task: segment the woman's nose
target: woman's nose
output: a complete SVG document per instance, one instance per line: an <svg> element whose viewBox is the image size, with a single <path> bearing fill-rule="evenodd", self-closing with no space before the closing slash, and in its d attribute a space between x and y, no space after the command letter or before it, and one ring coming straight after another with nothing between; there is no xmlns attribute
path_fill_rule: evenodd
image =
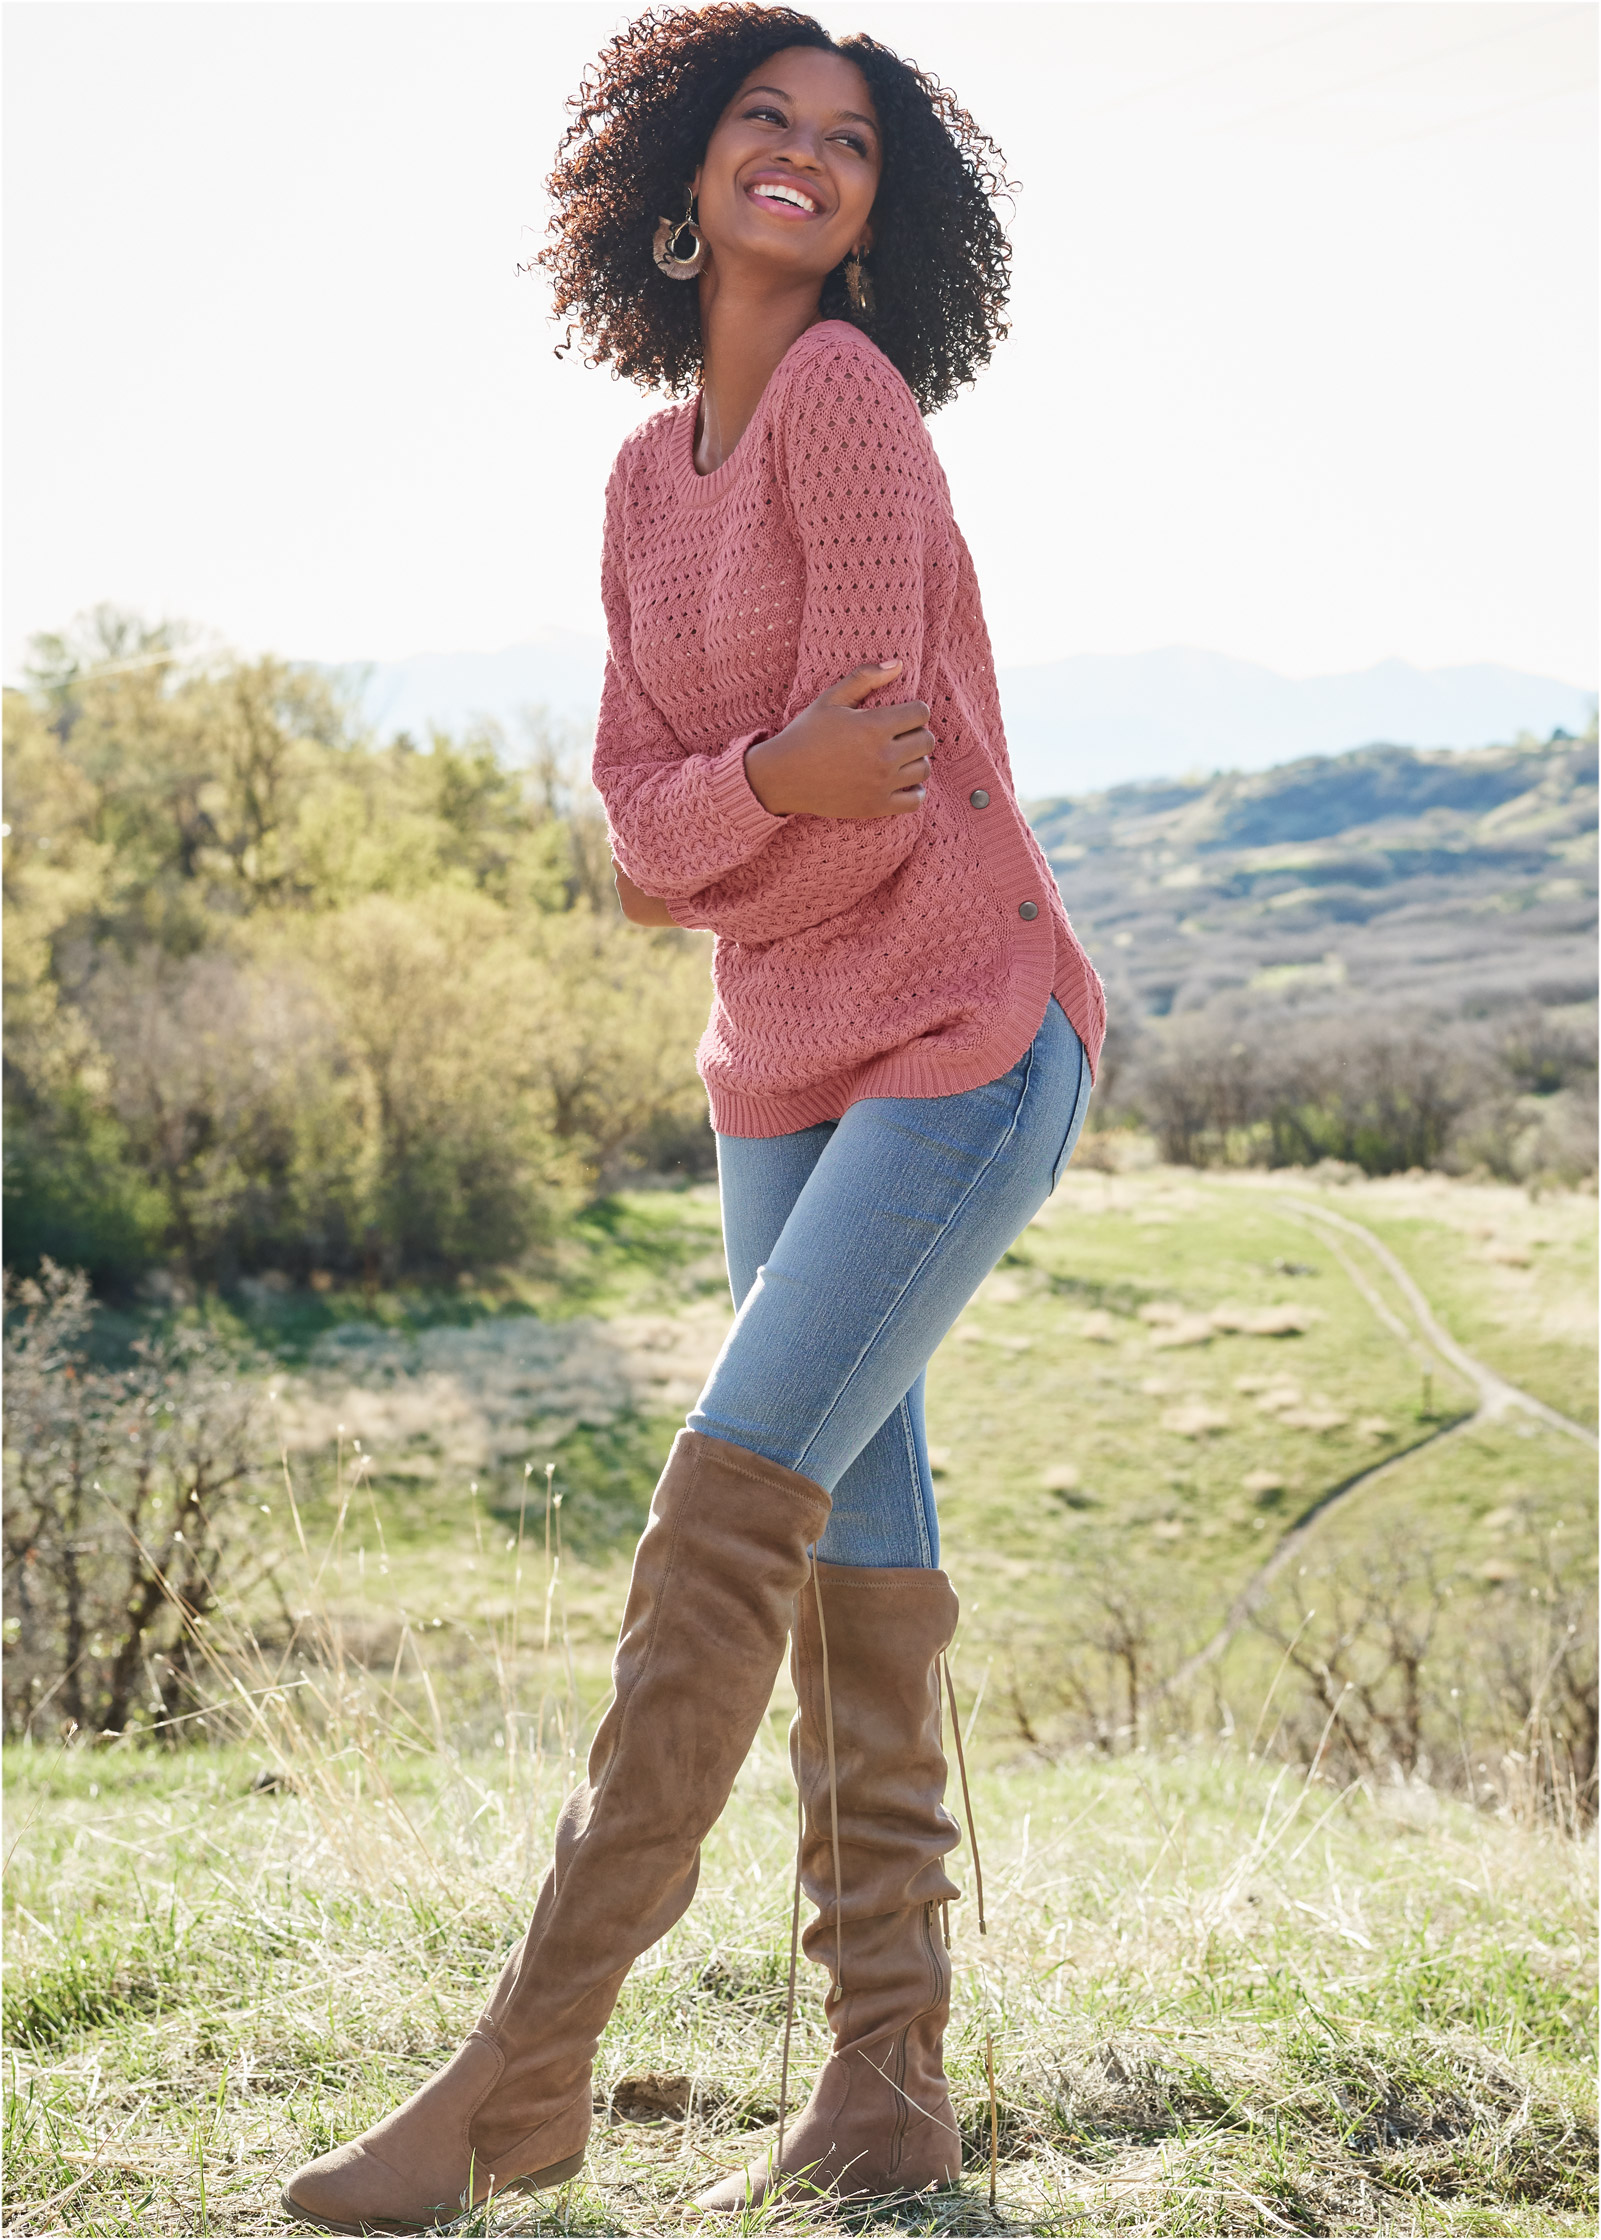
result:
<svg viewBox="0 0 1601 2240"><path fill-rule="evenodd" d="M818 128L795 124L780 145L779 155L799 170L820 171L822 167L822 137Z"/></svg>

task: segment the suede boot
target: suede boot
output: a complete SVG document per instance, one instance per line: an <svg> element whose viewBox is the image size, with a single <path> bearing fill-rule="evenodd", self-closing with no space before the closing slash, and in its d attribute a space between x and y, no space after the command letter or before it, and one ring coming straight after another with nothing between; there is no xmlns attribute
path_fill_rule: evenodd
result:
<svg viewBox="0 0 1601 2240"><path fill-rule="evenodd" d="M594 1738L586 1780L566 1799L532 1922L467 2040L440 2073L368 2132L297 2171L281 2197L287 2213L332 2232L410 2234L450 2223L494 2191L555 2186L579 2170L591 2122L593 2054L631 1963L682 1916L695 1890L702 1841L721 1812L769 1702L812 1547L825 1527L831 1499L819 1485L740 1447L684 1430L678 1434L638 1548L613 1668L614 1698Z"/></svg>
<svg viewBox="0 0 1601 2240"><path fill-rule="evenodd" d="M802 1939L807 1954L832 1972L827 2008L834 2043L804 2110L785 2132L781 2155L769 2153L697 2197L699 2208L737 2212L756 2205L787 2177L786 2191L844 2196L910 2191L954 2182L961 2168L961 2144L943 2070L942 2040L949 2009L951 1967L940 1925L941 1908L959 1893L940 1863L960 1834L941 1802L947 1773L941 1738L940 1660L955 1631L958 1601L943 1572L818 1565L801 1598L791 1661L799 1707L791 1732L791 1757L804 1806L800 1880L818 1911ZM838 1890L827 1758L831 1708L837 1792ZM828 1696L825 1702L819 1594L827 1646Z"/></svg>

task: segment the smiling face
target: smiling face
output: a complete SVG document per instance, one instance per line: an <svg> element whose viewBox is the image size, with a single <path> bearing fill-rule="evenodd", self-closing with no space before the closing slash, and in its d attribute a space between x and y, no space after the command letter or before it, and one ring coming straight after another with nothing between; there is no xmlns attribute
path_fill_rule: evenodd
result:
<svg viewBox="0 0 1601 2240"><path fill-rule="evenodd" d="M774 277L821 280L854 249L871 246L870 216L881 173L881 143L873 104L865 79L854 64L827 50L790 47L767 58L751 72L718 121L694 180L699 222L715 268L725 275L737 267L770 269Z"/></svg>

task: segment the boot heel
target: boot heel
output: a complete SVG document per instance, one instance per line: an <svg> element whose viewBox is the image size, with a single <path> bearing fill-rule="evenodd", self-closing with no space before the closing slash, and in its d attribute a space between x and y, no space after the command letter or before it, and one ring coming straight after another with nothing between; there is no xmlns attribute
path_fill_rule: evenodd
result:
<svg viewBox="0 0 1601 2240"><path fill-rule="evenodd" d="M582 2170L586 2157L585 2149L578 2153L514 2181L502 2190L508 2192L530 2192L553 2189L575 2176Z"/></svg>

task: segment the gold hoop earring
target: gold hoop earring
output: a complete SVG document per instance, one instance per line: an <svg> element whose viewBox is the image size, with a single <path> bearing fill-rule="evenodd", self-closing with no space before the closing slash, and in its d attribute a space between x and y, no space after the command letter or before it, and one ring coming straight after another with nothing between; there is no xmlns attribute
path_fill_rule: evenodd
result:
<svg viewBox="0 0 1601 2240"><path fill-rule="evenodd" d="M852 251L844 264L844 278L847 295L854 309L870 316L874 309L874 297L871 279L864 269L862 249L858 248Z"/></svg>
<svg viewBox="0 0 1601 2240"><path fill-rule="evenodd" d="M653 257L658 268L670 279L685 280L694 278L703 267L706 243L695 222L695 199L692 189L687 191L685 215L676 221L664 217L658 222L653 241ZM682 246L687 235L689 247Z"/></svg>

